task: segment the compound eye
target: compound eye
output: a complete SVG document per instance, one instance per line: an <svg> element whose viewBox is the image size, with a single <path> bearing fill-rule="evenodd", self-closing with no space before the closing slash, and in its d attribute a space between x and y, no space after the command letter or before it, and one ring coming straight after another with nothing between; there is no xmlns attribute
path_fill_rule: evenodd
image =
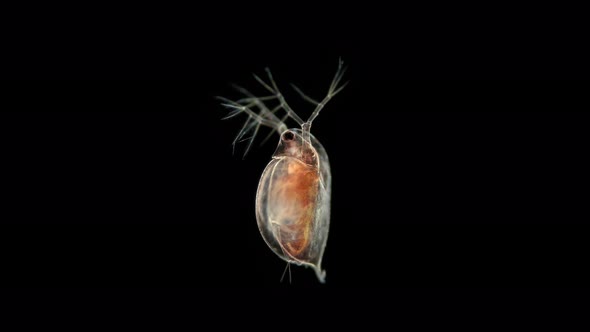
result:
<svg viewBox="0 0 590 332"><path fill-rule="evenodd" d="M284 133L283 132L282 137L283 141L290 141L294 140L295 136L293 132L289 131L288 131Z"/></svg>

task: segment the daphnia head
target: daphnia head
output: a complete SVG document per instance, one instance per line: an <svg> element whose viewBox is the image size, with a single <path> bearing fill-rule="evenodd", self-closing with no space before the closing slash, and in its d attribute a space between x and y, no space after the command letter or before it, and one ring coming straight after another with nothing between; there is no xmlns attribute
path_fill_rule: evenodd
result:
<svg viewBox="0 0 590 332"><path fill-rule="evenodd" d="M285 157L289 157L297 159L306 164L314 167L318 167L318 154L314 146L317 140L313 135L309 134L309 139L306 139L301 129L295 128L285 130L281 135L278 146L273 155L274 158Z"/></svg>

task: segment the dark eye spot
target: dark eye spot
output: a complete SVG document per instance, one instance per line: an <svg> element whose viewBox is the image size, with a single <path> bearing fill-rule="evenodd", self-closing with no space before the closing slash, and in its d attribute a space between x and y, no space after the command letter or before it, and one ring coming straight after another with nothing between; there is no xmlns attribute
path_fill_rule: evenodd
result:
<svg viewBox="0 0 590 332"><path fill-rule="evenodd" d="M284 141L290 141L294 139L295 138L293 133L289 131L284 133L282 138L283 138Z"/></svg>

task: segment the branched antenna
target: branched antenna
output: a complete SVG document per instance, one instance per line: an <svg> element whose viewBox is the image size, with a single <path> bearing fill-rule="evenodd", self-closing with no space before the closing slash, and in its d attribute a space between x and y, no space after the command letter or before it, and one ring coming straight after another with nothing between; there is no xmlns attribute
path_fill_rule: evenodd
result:
<svg viewBox="0 0 590 332"><path fill-rule="evenodd" d="M302 124L303 138L306 142L310 141L310 134L312 122L313 122L323 108L328 102L328 101L341 91L349 82L345 82L344 84L340 85L340 83L346 70L346 67L343 67L343 63L342 59L339 59L338 68L334 77L331 83L327 94L321 102L319 102L303 93L302 90L293 84L290 84L293 88L304 100L317 106L313 112L306 122Z"/></svg>
<svg viewBox="0 0 590 332"><path fill-rule="evenodd" d="M271 83L272 88L256 75L254 75L255 79L274 95L279 101L282 108L287 112L288 116L297 122L301 126L304 122L291 108L287 103L280 91L276 83L273 78L272 74L268 66L265 70L269 79Z"/></svg>
<svg viewBox="0 0 590 332"><path fill-rule="evenodd" d="M347 68L343 67L343 63L342 59L339 59L338 69L332 81L327 94L323 100L317 104L316 108L312 114L309 118L307 122L311 125L311 124L328 101L341 91L348 83L348 81L341 85L339 85Z"/></svg>
<svg viewBox="0 0 590 332"><path fill-rule="evenodd" d="M301 95L303 99L317 106L306 123L297 115L287 103L276 83L269 68L265 68L269 81L268 83L255 74L253 74L255 80L272 95L257 97L249 91L242 87L235 85L233 87L245 97L235 101L222 97L216 97L222 101L222 105L231 111L222 119L228 119L233 118L244 112L248 117L232 144L234 150L237 143L248 140L248 144L244 156L248 153L257 134L261 126L266 126L274 129L265 138L262 143L266 142L275 131L280 134L288 128L284 122L290 118L303 128L304 136L308 142L310 128L313 121L328 101L343 89L346 84L340 84L345 70L342 60L340 58L338 69L333 79L327 94L323 100L319 102L306 95L296 86L292 85L296 92ZM266 103L274 101L279 102L275 107L269 108ZM285 111L285 115L280 117L276 114L281 110ZM247 138L243 138L249 133L253 134Z"/></svg>

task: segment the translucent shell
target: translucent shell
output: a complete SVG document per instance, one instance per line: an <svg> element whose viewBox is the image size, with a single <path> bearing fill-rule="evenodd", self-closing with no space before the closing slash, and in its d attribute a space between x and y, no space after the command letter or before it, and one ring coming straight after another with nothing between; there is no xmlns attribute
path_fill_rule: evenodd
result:
<svg viewBox="0 0 590 332"><path fill-rule="evenodd" d="M256 199L256 216L259 229L266 243L279 257L290 263L312 267L321 282L325 282L325 272L321 268L322 257L325 249L329 231L330 213L331 177L329 161L325 150L318 140L309 133L307 140L301 129L288 129L282 133L280 141L271 161L264 170L259 183Z"/></svg>

